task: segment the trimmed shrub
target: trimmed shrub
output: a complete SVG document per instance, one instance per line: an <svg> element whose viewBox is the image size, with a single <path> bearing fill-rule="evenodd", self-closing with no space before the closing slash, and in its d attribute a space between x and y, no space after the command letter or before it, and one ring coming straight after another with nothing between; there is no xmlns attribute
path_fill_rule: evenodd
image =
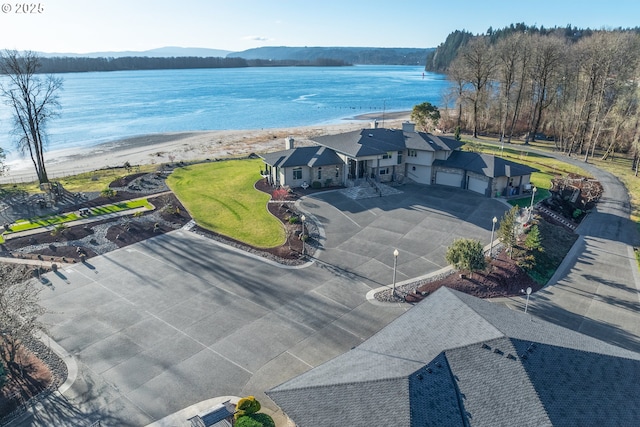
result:
<svg viewBox="0 0 640 427"><path fill-rule="evenodd" d="M114 189L110 188L103 189L100 194L102 195L100 196L107 198L111 198L116 196L116 192Z"/></svg>
<svg viewBox="0 0 640 427"><path fill-rule="evenodd" d="M475 271L486 269L486 259L485 259L482 245L479 240L467 239L456 239L453 243L447 250L445 257L447 262L453 265L460 270L465 270L471 273Z"/></svg>
<svg viewBox="0 0 640 427"><path fill-rule="evenodd" d="M313 181L312 184L312 188L315 189L320 189L322 187L322 183L319 181Z"/></svg>
<svg viewBox="0 0 640 427"><path fill-rule="evenodd" d="M263 413L253 413L255 414L245 415L237 418L235 423L235 427L276 427L274 420L268 415Z"/></svg>

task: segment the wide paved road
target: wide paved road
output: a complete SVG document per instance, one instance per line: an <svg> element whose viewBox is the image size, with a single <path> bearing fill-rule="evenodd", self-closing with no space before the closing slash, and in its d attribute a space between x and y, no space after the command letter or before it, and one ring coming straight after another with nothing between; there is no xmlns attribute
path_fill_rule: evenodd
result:
<svg viewBox="0 0 640 427"><path fill-rule="evenodd" d="M640 280L633 247L640 245L637 227L629 218L631 208L628 192L619 179L609 173L577 159L529 149L540 154L549 155L584 168L603 184L604 194L594 211L588 215L578 228L579 239L547 287L531 296L528 311L541 318L625 348L640 352ZM524 308L524 298L515 298L506 302L510 307ZM517 150L529 150L523 145L513 145Z"/></svg>

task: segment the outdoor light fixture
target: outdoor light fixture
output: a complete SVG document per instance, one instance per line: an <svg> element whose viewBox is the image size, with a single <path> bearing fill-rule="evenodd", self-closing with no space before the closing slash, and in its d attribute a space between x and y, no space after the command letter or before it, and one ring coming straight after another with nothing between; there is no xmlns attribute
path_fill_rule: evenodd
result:
<svg viewBox="0 0 640 427"><path fill-rule="evenodd" d="M524 313L527 313L528 306L530 294L532 293L532 289L531 287L527 287L526 292L526 300ZM521 289L521 293L525 293L525 291Z"/></svg>
<svg viewBox="0 0 640 427"><path fill-rule="evenodd" d="M490 246L490 252L489 254L490 258L493 258L493 251L494 233L496 224L498 220L497 221L497 217L494 216L492 220L492 228Z"/></svg>
<svg viewBox="0 0 640 427"><path fill-rule="evenodd" d="M304 214L302 214L300 218L301 219L302 227L301 237L300 237L302 241L302 253L304 256L305 252L305 239L304 234L305 236L305 225L304 225L306 218Z"/></svg>
<svg viewBox="0 0 640 427"><path fill-rule="evenodd" d="M535 194L537 190L538 189L534 186L532 189L532 193L530 206L529 215L529 221L531 221L532 217L532 212L534 200Z"/></svg>
<svg viewBox="0 0 640 427"><path fill-rule="evenodd" d="M396 294L396 288L395 290L396 282L397 260L399 253L398 249L395 249L393 253L394 259L393 278L392 291L392 295L395 296Z"/></svg>

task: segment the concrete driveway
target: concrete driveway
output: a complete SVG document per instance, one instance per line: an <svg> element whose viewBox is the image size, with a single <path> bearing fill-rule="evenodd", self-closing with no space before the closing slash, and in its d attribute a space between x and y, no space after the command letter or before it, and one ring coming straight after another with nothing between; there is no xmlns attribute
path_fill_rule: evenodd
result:
<svg viewBox="0 0 640 427"><path fill-rule="evenodd" d="M298 204L301 210L313 216L325 228L324 250L316 256L322 261L355 274L367 283L375 287L389 284L392 279L393 253L396 247L399 251L397 271L397 282L431 273L447 266L445 255L447 247L457 238L478 238L484 245L489 244L493 217L500 219L508 208L507 204L495 199L490 199L469 191L440 186L403 185L399 188L403 193L383 197L354 200L343 196L340 191L319 193L313 197L304 199Z"/></svg>
<svg viewBox="0 0 640 427"><path fill-rule="evenodd" d="M267 409L278 410L262 392L358 345L410 307L403 305L377 306L365 301L368 290L392 281L393 249L399 248L398 281L444 267L444 250L457 237L475 237L488 244L493 216L500 216L508 208L501 203L463 190L439 187L404 186L400 195L354 201L334 191L303 200L301 207L320 222L324 231L324 251L318 254L318 260L305 268L282 268L185 231L173 232L108 254L48 276L53 285L42 290L42 304L50 311L44 320L50 324L50 337L74 357L78 367L77 378L63 394L47 400L34 414L21 420L21 425L85 425L100 419L106 425L143 426L185 407L213 397L256 395Z"/></svg>

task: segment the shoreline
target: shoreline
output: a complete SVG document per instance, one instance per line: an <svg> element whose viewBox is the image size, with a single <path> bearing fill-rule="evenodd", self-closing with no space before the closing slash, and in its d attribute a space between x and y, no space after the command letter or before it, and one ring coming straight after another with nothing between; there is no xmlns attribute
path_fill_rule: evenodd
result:
<svg viewBox="0 0 640 427"><path fill-rule="evenodd" d="M51 180L67 176L106 168L121 167L127 162L131 165L141 165L242 157L257 153L284 150L284 138L293 137L297 146L313 145L311 138L322 135L340 133L367 128L371 125L365 123L376 121L388 128L400 127L402 122L409 120L411 111L383 113L367 113L344 119L341 123L336 124L242 130L225 130L166 132L123 138L85 148L70 148L44 153L47 164L47 172ZM8 184L35 181L36 177L30 160L24 159L9 165L9 172L0 178L0 184Z"/></svg>

